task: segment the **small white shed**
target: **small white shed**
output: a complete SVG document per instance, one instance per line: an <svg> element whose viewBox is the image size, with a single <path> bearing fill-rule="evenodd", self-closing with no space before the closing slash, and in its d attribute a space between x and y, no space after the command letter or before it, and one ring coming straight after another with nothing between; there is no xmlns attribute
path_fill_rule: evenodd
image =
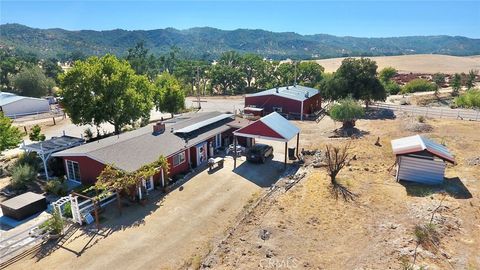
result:
<svg viewBox="0 0 480 270"><path fill-rule="evenodd" d="M391 141L393 151L397 158L397 170L396 177L397 181L402 180L434 185L443 183L445 169L446 165L445 162L456 163L453 156L446 147L422 136L416 135L397 139Z"/></svg>
<svg viewBox="0 0 480 270"><path fill-rule="evenodd" d="M15 94L6 92L0 92L0 112L9 117L14 118L20 117L22 116L48 112L50 111L49 101L45 99L36 98L23 96L19 96Z"/></svg>

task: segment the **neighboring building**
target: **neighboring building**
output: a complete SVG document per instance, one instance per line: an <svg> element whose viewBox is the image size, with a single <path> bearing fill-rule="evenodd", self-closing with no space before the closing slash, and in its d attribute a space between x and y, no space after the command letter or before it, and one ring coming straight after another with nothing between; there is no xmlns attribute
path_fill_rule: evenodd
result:
<svg viewBox="0 0 480 270"><path fill-rule="evenodd" d="M209 157L213 156L216 149L233 143L233 131L248 124L248 120L234 118L233 114L224 114L217 112L184 115L170 120L149 125L139 129L86 144L53 154L53 156L63 158L68 179L86 184L93 184L106 165L110 164L119 169L129 172L134 172L142 167L155 161L162 155L167 158L170 169L170 177L187 172L191 169L206 163ZM154 181L158 185L165 185L160 172L148 181L145 188L150 189L154 187Z"/></svg>
<svg viewBox="0 0 480 270"><path fill-rule="evenodd" d="M263 116L275 111L281 114L290 116L298 119L302 119L311 115L320 110L321 110L321 101L322 101L319 90L298 85L293 86L281 87L267 90L252 94L247 94L245 97L245 107L247 108L246 112L252 112L252 108L263 109L263 111L260 116ZM258 110L253 113L257 117L259 113Z"/></svg>
<svg viewBox="0 0 480 270"><path fill-rule="evenodd" d="M36 98L14 95L16 94L5 92L0 92L0 111L5 115L12 118L40 113L45 113L50 111L49 101L45 99Z"/></svg>
<svg viewBox="0 0 480 270"><path fill-rule="evenodd" d="M422 136L417 135L393 140L391 142L393 151L397 158L397 170L396 177L397 181L402 180L422 183L427 184L440 184L443 182L446 163L447 162L454 164L455 160L453 156L446 147Z"/></svg>

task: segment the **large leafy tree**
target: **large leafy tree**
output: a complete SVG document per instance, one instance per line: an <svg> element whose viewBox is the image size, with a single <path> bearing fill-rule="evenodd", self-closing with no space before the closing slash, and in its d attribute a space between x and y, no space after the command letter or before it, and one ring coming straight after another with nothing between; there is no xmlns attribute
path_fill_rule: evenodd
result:
<svg viewBox="0 0 480 270"><path fill-rule="evenodd" d="M58 75L62 73L63 73L63 71L61 67L57 64L58 60L54 58L50 58L42 62L42 67L46 76L53 79L54 80L58 83Z"/></svg>
<svg viewBox="0 0 480 270"><path fill-rule="evenodd" d="M257 87L257 88L262 89L272 88L278 85L277 83L277 79L275 75L275 70L279 63L274 61L264 61L262 67L257 74L255 78L255 83Z"/></svg>
<svg viewBox="0 0 480 270"><path fill-rule="evenodd" d="M231 66L218 63L212 67L210 75L211 81L212 86L220 92L224 94L228 93L233 94L237 91L243 88L245 84L245 80L243 78L243 74L238 68Z"/></svg>
<svg viewBox="0 0 480 270"><path fill-rule="evenodd" d="M35 97L40 97L45 95L50 92L53 87L55 86L55 82L51 78L47 78L43 72L43 70L37 66L29 66L24 68L18 73L10 78L15 92L19 94L24 96Z"/></svg>
<svg viewBox="0 0 480 270"><path fill-rule="evenodd" d="M151 79L158 75L159 71L158 62L153 54L149 54L149 50L145 46L143 41L136 43L135 47L129 49L127 54L126 59L138 75L147 75Z"/></svg>
<svg viewBox="0 0 480 270"><path fill-rule="evenodd" d="M120 60L112 55L107 55L101 58L95 57L91 57L84 61L77 61L72 69L60 76L62 90L60 94L63 99L63 104L67 112L75 124L90 124L99 125L106 122L112 124L115 128L115 133L118 134L123 126L134 122L141 118L148 118L153 105L153 91L154 87L144 75L137 75L126 60Z"/></svg>
<svg viewBox="0 0 480 270"><path fill-rule="evenodd" d="M12 126L12 121L9 117L4 116L2 112L0 112L0 152L17 147L20 143L22 138L22 135L18 128L14 126Z"/></svg>
<svg viewBox="0 0 480 270"><path fill-rule="evenodd" d="M253 81L258 77L259 77L260 72L263 70L265 62L259 55L253 54L246 54L241 57L240 63L240 67L245 77L246 83L246 87L251 88L253 87Z"/></svg>
<svg viewBox="0 0 480 270"><path fill-rule="evenodd" d="M185 95L182 89L179 81L172 75L165 71L160 75L159 75L155 81L155 85L156 87L154 97L154 101L157 111L165 111L171 113L172 117L174 113L178 113L185 108Z"/></svg>
<svg viewBox="0 0 480 270"><path fill-rule="evenodd" d="M310 87L315 87L319 85L322 79L322 75L324 71L324 67L323 67L317 63L309 61L305 62L300 62L297 66L297 82L302 85L304 85Z"/></svg>
<svg viewBox="0 0 480 270"><path fill-rule="evenodd" d="M326 98L335 99L345 98L350 96L357 100L361 100L365 101L366 105L372 100L385 100L386 96L385 88L377 77L377 66L374 60L366 58L355 59L353 58L347 58L343 60L341 65L331 78L322 85L323 94Z"/></svg>
<svg viewBox="0 0 480 270"><path fill-rule="evenodd" d="M295 66L291 63L286 62L278 65L275 70L275 77L277 78L277 82L280 86L284 86L291 85L294 83L295 70Z"/></svg>

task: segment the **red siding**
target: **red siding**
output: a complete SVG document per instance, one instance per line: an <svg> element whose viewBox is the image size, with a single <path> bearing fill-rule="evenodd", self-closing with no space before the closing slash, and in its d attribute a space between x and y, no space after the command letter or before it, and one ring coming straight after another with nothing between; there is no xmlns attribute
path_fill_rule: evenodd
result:
<svg viewBox="0 0 480 270"><path fill-rule="evenodd" d="M273 107L282 107L282 113L301 113L301 102L299 101L286 98L273 95L266 95L268 96L263 96L245 97L245 107L254 105L255 107L264 108L264 113L265 115L273 111Z"/></svg>
<svg viewBox="0 0 480 270"><path fill-rule="evenodd" d="M260 108L264 108L264 113L265 115L273 111L273 107L282 107L282 113L296 113L300 114L301 110L301 101L294 100L286 98L273 95L263 96L245 97L245 107L254 106ZM322 99L320 94L317 94L309 98L304 101L303 110L303 114L310 114L321 109L321 103Z"/></svg>
<svg viewBox="0 0 480 270"><path fill-rule="evenodd" d="M95 183L98 177L102 171L106 166L103 164L99 162L88 157L82 156L81 157L77 156L71 156L67 157L63 157L64 159L64 167L65 165L65 160L69 160L73 161L78 162L80 170L80 172L81 182L86 185L90 185Z"/></svg>
<svg viewBox="0 0 480 270"><path fill-rule="evenodd" d="M167 158L169 165L169 175L170 177L177 174L182 173L183 173L189 170L189 166L188 159L187 150L184 150L183 153L185 153L185 161L182 163L174 167L173 164L173 155ZM177 154L181 152L176 153Z"/></svg>
<svg viewBox="0 0 480 270"><path fill-rule="evenodd" d="M238 130L237 131L237 132L242 133L255 135L259 135L269 137L278 138L283 139L283 137L275 131L273 130L269 127L259 120L245 127Z"/></svg>
<svg viewBox="0 0 480 270"><path fill-rule="evenodd" d="M313 96L304 101L304 114L312 114L317 111L318 111L321 109L321 105L322 99L320 94L317 94Z"/></svg>

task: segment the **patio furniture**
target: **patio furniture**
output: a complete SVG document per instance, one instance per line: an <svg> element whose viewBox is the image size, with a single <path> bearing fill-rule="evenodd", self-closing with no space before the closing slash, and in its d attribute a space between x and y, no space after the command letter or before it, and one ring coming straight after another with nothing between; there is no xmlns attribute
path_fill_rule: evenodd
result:
<svg viewBox="0 0 480 270"><path fill-rule="evenodd" d="M224 167L224 158L218 157L216 158L210 158L208 161L209 171L212 171L215 167L219 169Z"/></svg>

